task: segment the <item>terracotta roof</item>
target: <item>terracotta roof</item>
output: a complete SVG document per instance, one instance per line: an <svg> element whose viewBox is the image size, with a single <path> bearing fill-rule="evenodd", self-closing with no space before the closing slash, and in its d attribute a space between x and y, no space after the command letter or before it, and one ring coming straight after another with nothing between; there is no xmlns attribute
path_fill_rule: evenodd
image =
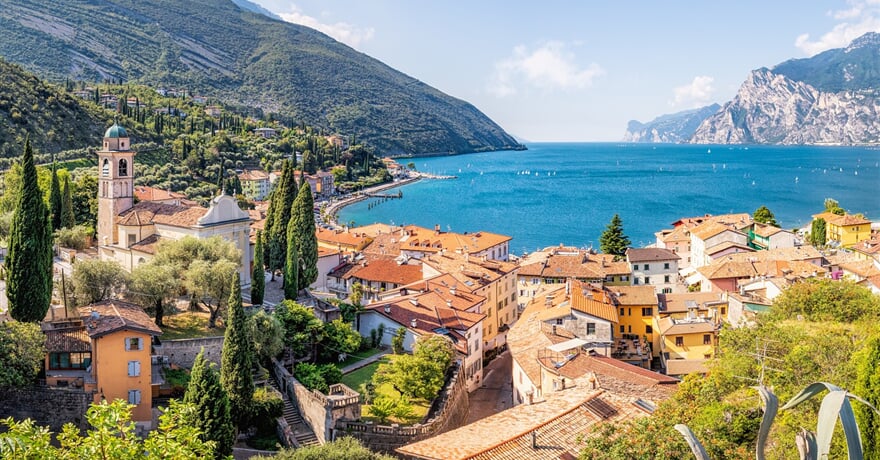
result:
<svg viewBox="0 0 880 460"><path fill-rule="evenodd" d="M332 246L340 246L357 250L361 250L373 240L366 235L356 232L336 230L331 230L318 227L316 231L317 242Z"/></svg>
<svg viewBox="0 0 880 460"><path fill-rule="evenodd" d="M677 254L670 250L662 248L630 248L626 250L626 256L629 262L648 262L674 260L678 260L681 258Z"/></svg>
<svg viewBox="0 0 880 460"><path fill-rule="evenodd" d="M355 278L373 282L379 282L392 283L398 285L404 285L412 283L422 279L422 265L399 264L393 258L387 257L367 257L362 261L355 263L347 263L352 267L348 268L343 267L338 270L334 269L332 276L347 279Z"/></svg>
<svg viewBox="0 0 880 460"><path fill-rule="evenodd" d="M86 331L85 326L82 325L63 329L50 329L44 331L46 338L46 348L48 352L90 352L91 348L89 335Z"/></svg>
<svg viewBox="0 0 880 460"><path fill-rule="evenodd" d="M754 225L754 233L760 236L767 238L781 232L791 233L781 228L767 224L757 223L757 221Z"/></svg>
<svg viewBox="0 0 880 460"><path fill-rule="evenodd" d="M667 370L667 374L672 375L685 375L698 373L705 374L708 372L705 360L670 359L666 361Z"/></svg>
<svg viewBox="0 0 880 460"><path fill-rule="evenodd" d="M825 212L812 216L815 219L821 218L828 222L838 226L870 225L871 221L862 217L850 214L838 215L829 212Z"/></svg>
<svg viewBox="0 0 880 460"><path fill-rule="evenodd" d="M880 269L877 268L871 260L861 260L857 261L852 261L840 263L839 266L843 271L849 272L862 278L869 278L880 274Z"/></svg>
<svg viewBox="0 0 880 460"><path fill-rule="evenodd" d="M380 235L393 233L398 235L398 238L401 234L400 227L382 223L375 223L373 224L352 228L351 231L367 235L374 238Z"/></svg>
<svg viewBox="0 0 880 460"><path fill-rule="evenodd" d="M158 247L158 243L160 242L161 238L159 234L153 234L134 244L129 249L149 254L156 254Z"/></svg>
<svg viewBox="0 0 880 460"><path fill-rule="evenodd" d="M697 270L707 279L711 280L715 279L738 278L747 278L756 275L757 271L751 262L745 261L734 261L727 257L714 261L708 265L700 267Z"/></svg>
<svg viewBox="0 0 880 460"><path fill-rule="evenodd" d="M188 228L194 226L198 223L198 219L202 217L207 213L208 209L198 206L191 207L145 201L136 204L127 210L120 213L117 219L117 223L121 225L127 225L142 226L154 224L160 224Z"/></svg>
<svg viewBox="0 0 880 460"><path fill-rule="evenodd" d="M669 230L662 230L654 234L659 240L666 243L681 242L690 242L690 232L689 227L682 225Z"/></svg>
<svg viewBox="0 0 880 460"><path fill-rule="evenodd" d="M705 240L722 233L726 231L730 231L738 233L742 233L737 230L721 223L711 221L695 227L691 230L691 235L696 236L698 239Z"/></svg>
<svg viewBox="0 0 880 460"><path fill-rule="evenodd" d="M711 256L720 252L727 250L731 248L736 248L742 250L742 252L755 252L755 250L747 245L740 244L732 241L725 241L705 249L705 254Z"/></svg>
<svg viewBox="0 0 880 460"><path fill-rule="evenodd" d="M460 284L455 278L448 274L442 274L432 278L415 282L401 287L401 291L404 290L409 293L418 293L425 294L425 297L420 297L420 301L428 305L434 304L439 305L445 305L460 310L470 310L485 301L485 297L475 294L468 288Z"/></svg>
<svg viewBox="0 0 880 460"><path fill-rule="evenodd" d="M160 335L162 332L140 306L119 300L106 300L78 308L86 326L87 333L91 338L100 337L119 330L131 330L146 333L152 335ZM98 315L95 319L93 312Z"/></svg>
<svg viewBox="0 0 880 460"><path fill-rule="evenodd" d="M441 329L454 330L465 332L477 325L486 317L482 314L463 311L448 307L443 303L437 304L436 299L421 294L417 294L390 299L374 303L366 307L366 311L372 311L388 318L406 328L415 330L422 334L435 334L448 335ZM464 338L459 335L450 337L458 351L467 356L468 353L466 340L458 340Z"/></svg>
<svg viewBox="0 0 880 460"><path fill-rule="evenodd" d="M609 357L596 354L592 355L582 353L561 368L571 365L578 368L581 375L587 372L594 372L598 378L612 378L645 386L672 386L672 391L681 380Z"/></svg>
<svg viewBox="0 0 880 460"><path fill-rule="evenodd" d="M716 331L716 325L711 321L701 319L693 320L679 320L668 317L658 319L659 332L664 335L677 335L701 333L710 333Z"/></svg>
<svg viewBox="0 0 880 460"><path fill-rule="evenodd" d="M689 293L671 294L657 294L659 314L684 313L688 312L687 302L694 302L697 306L698 310L707 310L706 303L723 301L724 293L714 292L687 292Z"/></svg>
<svg viewBox="0 0 880 460"><path fill-rule="evenodd" d="M138 201L160 201L186 198L185 194L160 189L148 186L134 186L134 194Z"/></svg>
<svg viewBox="0 0 880 460"><path fill-rule="evenodd" d="M601 390L586 391L562 391L559 398L532 405L519 405L473 423L428 439L409 444L397 449L398 453L412 458L438 460L488 459L510 460L559 458L566 453L576 456L582 446L580 439L598 432L596 426L607 423L615 423L648 415L633 404L633 399L621 397ZM595 408L605 408L607 418L597 414ZM532 447L531 432L536 433L537 449Z"/></svg>
<svg viewBox="0 0 880 460"><path fill-rule="evenodd" d="M633 306L644 305L657 305L657 294L652 286L638 285L640 286L606 286L607 290L620 295L615 295L616 302L620 305L629 305Z"/></svg>
<svg viewBox="0 0 880 460"><path fill-rule="evenodd" d="M242 173L238 174L238 178L242 181L268 181L269 177L268 173L264 171L260 170L244 170Z"/></svg>
<svg viewBox="0 0 880 460"><path fill-rule="evenodd" d="M867 255L871 255L880 254L880 233L872 233L870 239L863 241L859 242L850 249Z"/></svg>
<svg viewBox="0 0 880 460"><path fill-rule="evenodd" d="M594 290L584 283L574 281L571 290L571 307L580 312L615 323L619 323L618 311L609 295L602 291L598 290Z"/></svg>
<svg viewBox="0 0 880 460"><path fill-rule="evenodd" d="M740 229L751 224L753 220L751 214L745 213L736 213L734 214L730 214L716 215L706 214L703 216L684 218L680 219L672 224L674 227L685 226L691 228L707 222L715 222L727 225L733 225Z"/></svg>
<svg viewBox="0 0 880 460"><path fill-rule="evenodd" d="M553 247L536 254L531 254L521 263L518 275L529 276L538 276L546 278L571 278L593 280L600 280L611 275L622 275L632 273L629 264L625 261L614 261L614 256L603 254L593 254L588 251L575 248L563 248Z"/></svg>

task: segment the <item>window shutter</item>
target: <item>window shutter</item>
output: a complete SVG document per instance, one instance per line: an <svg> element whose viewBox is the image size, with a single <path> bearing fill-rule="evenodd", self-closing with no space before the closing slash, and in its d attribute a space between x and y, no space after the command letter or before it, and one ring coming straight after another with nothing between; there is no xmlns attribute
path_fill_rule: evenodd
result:
<svg viewBox="0 0 880 460"><path fill-rule="evenodd" d="M131 377L135 377L140 375L140 362L138 361L129 361L128 364L128 375Z"/></svg>
<svg viewBox="0 0 880 460"><path fill-rule="evenodd" d="M130 338L126 338L124 341L125 343L125 350L127 351L131 350L131 340Z"/></svg>

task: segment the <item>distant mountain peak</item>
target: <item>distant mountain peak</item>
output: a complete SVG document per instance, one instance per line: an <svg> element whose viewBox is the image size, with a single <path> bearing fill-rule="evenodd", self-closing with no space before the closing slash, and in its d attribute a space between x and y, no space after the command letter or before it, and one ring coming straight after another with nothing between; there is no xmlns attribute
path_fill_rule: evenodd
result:
<svg viewBox="0 0 880 460"><path fill-rule="evenodd" d="M247 0L231 0L235 5L244 10L252 12L257 14L261 14L270 18L279 20L283 20L281 17L257 4Z"/></svg>
<svg viewBox="0 0 880 460"><path fill-rule="evenodd" d="M705 107L687 110L671 114L662 115L647 123L643 123L636 120L629 121L623 140L625 142L664 143L676 143L688 141L702 121L719 110L720 106L716 103Z"/></svg>
<svg viewBox="0 0 880 460"><path fill-rule="evenodd" d="M869 32L853 40L843 51L847 53L860 48L869 47L880 47L880 33L874 32Z"/></svg>

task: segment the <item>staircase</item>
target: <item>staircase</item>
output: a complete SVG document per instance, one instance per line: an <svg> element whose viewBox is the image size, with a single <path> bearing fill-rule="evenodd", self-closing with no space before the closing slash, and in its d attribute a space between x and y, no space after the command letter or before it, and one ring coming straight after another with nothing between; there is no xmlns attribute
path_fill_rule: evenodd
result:
<svg viewBox="0 0 880 460"><path fill-rule="evenodd" d="M295 404L294 405L287 395L282 393L282 397L284 404L283 416L293 432L293 435L299 447L306 447L320 444L320 443L313 431L303 419L300 414ZM270 377L268 381L271 387L280 392L280 390L274 377Z"/></svg>

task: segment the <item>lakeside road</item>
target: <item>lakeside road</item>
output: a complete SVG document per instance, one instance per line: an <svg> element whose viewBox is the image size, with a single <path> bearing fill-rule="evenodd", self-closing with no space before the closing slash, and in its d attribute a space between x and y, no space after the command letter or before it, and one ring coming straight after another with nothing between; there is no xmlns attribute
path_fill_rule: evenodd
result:
<svg viewBox="0 0 880 460"><path fill-rule="evenodd" d="M419 181L424 177L416 172L415 177L410 177L397 181L382 184L364 189L349 195L344 198L329 204L325 212L332 219L330 223L335 226L339 226L337 219L338 212L346 206L350 205L363 200L369 198L368 194L377 193L389 189L398 187Z"/></svg>

